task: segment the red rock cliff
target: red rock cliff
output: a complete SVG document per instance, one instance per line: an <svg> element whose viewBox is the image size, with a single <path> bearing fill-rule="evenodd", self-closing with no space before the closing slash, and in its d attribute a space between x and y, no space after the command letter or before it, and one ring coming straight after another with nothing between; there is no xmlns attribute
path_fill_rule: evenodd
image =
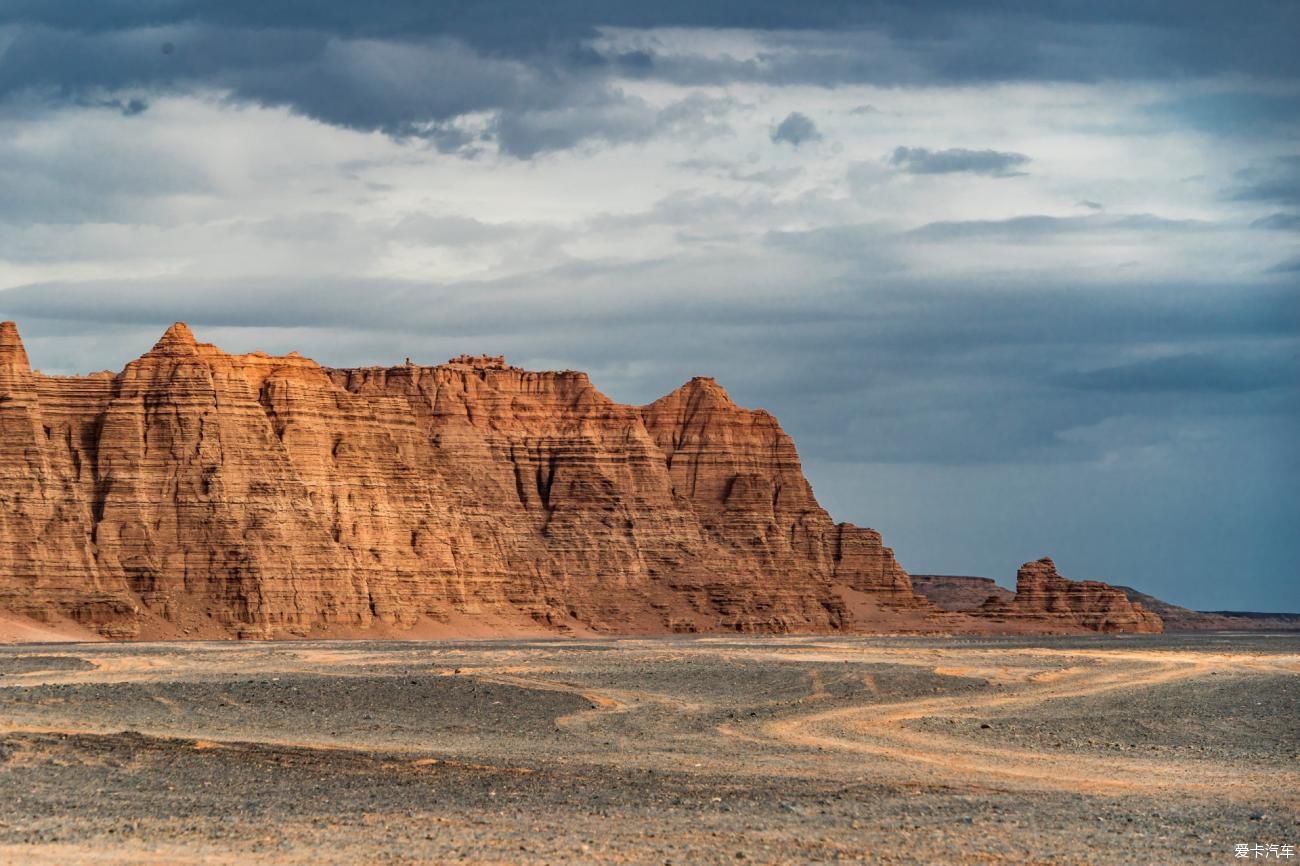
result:
<svg viewBox="0 0 1300 866"><path fill-rule="evenodd" d="M446 365L330 370L300 356L230 355L196 340L184 324L173 325L153 349L116 376L50 377L33 373L12 322L0 328L0 607L36 618L67 617L114 637L205 629L236 636L290 636L382 626L393 629L452 616L509 616L557 629L648 632L713 630L787 632L861 628L845 594L867 593L881 610L923 618L936 612L917 595L877 532L834 522L814 500L792 443L768 413L741 409L711 380L696 380L645 408L619 405L598 392L581 372L535 373L510 367L499 357L463 356Z"/></svg>
<svg viewBox="0 0 1300 866"><path fill-rule="evenodd" d="M696 379L646 407L621 406L597 391L583 373L520 371L497 356L461 356L445 365L329 370L301 356L230 355L197 340L183 323L171 327L153 349L118 374L54 378L33 373L14 324L0 324L0 609L44 620L68 618L110 637L203 635L261 637L397 632L428 621L520 622L561 631L630 632L701 631L980 630L983 619L940 611L914 592L908 577L876 531L836 522L816 502L791 441L771 414L738 407L712 379ZM1101 628L1142 627L1143 619L1097 612L1094 598L1074 618ZM1020 603L996 617L1057 622L1056 601Z"/></svg>

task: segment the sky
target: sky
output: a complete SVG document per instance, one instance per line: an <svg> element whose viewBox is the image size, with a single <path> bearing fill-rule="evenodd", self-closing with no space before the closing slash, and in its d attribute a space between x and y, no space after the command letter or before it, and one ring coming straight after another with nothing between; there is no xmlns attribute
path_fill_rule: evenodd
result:
<svg viewBox="0 0 1300 866"><path fill-rule="evenodd" d="M585 369L603 392L624 403L647 403L696 375L714 375L741 405L772 410L795 440L817 495L835 518L878 528L910 572L984 575L1011 586L1019 563L1051 554L1065 576L1119 582L1198 609L1300 610L1300 55L1300 4L1284 0L897 2L518 0L270 3L238 0L0 0L0 318L17 320L34 364L49 373L119 369L179 319L228 351L302 352L333 366L444 360L462 352L500 354L529 369Z"/></svg>

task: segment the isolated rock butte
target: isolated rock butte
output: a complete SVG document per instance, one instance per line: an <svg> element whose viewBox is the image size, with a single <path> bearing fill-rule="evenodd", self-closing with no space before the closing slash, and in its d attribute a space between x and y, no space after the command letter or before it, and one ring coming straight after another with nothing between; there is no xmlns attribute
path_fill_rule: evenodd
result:
<svg viewBox="0 0 1300 866"><path fill-rule="evenodd" d="M769 413L738 408L712 379L697 378L645 408L614 404L580 372L525 372L494 356L462 356L445 365L330 370L298 355L226 354L176 323L151 350L120 373L67 378L33 373L13 322L0 325L0 609L46 621L70 619L112 638L187 636L283 637L390 632L451 618L522 622L559 631L595 632L981 630L984 620L942 612L914 593L908 577L875 531L833 521L816 502L791 441Z"/></svg>
<svg viewBox="0 0 1300 866"><path fill-rule="evenodd" d="M1056 625L1067 629L1076 625L1093 631L1116 632L1158 633L1164 630L1161 618L1137 602L1130 601L1122 590L1099 581L1071 581L1059 575L1052 558L1044 558L1023 564L1018 571L1015 596L1008 602L996 597L989 598L978 610L979 615L1010 622L1028 620L1048 626Z"/></svg>

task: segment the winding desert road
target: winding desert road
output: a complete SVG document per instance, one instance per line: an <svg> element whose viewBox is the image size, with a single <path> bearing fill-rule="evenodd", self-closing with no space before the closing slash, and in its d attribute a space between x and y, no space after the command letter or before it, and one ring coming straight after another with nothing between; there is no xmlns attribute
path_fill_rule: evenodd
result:
<svg viewBox="0 0 1300 866"><path fill-rule="evenodd" d="M1300 775L1295 764L1270 774L1265 782L1232 764L1217 762L1169 762L1127 752L1112 756L1066 754L982 743L969 736L951 736L914 727L911 723L925 719L947 720L1041 716L1052 702L1109 694L1132 694L1159 686L1219 674L1300 674L1300 655L1262 657L1256 654L1186 654L1170 652L1049 650L1034 648L1001 654L996 669L938 666L935 672L956 675L989 675L1012 681L989 693L855 705L790 717L767 723L762 731L778 742L839 753L870 756L900 765L902 774L931 781L949 781L977 785L1008 785L1096 794L1200 792L1236 795L1293 794L1300 786ZM1027 661L1058 659L1065 665L1058 670L1034 673L1031 666L1014 673L1017 658Z"/></svg>

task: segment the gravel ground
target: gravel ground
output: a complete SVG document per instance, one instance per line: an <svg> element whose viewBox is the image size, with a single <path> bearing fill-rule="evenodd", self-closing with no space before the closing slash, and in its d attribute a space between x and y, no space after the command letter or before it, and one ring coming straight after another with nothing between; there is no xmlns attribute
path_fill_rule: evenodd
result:
<svg viewBox="0 0 1300 866"><path fill-rule="evenodd" d="M1079 752L1139 751L1174 760L1227 761L1254 772L1268 772L1269 768L1300 765L1300 676L1226 674L1117 694L1052 701L1030 719L988 712L968 718L926 718L915 723L915 728L1013 744L1023 748Z"/></svg>
<svg viewBox="0 0 1300 866"><path fill-rule="evenodd" d="M1234 863L1233 844L1299 844L1300 638L1206 636L1130 640L674 639L648 641L89 645L0 649L0 863L434 864L439 863ZM1071 772L1016 778L998 766L1000 749L1040 752ZM1138 757L1156 770L1152 782L1109 791L1105 776L1131 770ZM1201 783L1217 772L1239 772L1241 784L1229 790ZM964 742L987 762L950 764Z"/></svg>
<svg viewBox="0 0 1300 866"><path fill-rule="evenodd" d="M0 713L24 726L51 727L68 718L69 708L89 719L113 719L115 725L134 730L157 731L186 730L210 738L305 742L331 746L361 741L371 747L416 746L442 748L487 734L518 741L517 749L554 734L558 717L593 706L577 694L538 691L455 676L329 676L287 674L273 677L212 682L143 682L48 685L0 691Z"/></svg>
<svg viewBox="0 0 1300 866"><path fill-rule="evenodd" d="M0 678L13 674L23 674L53 671L84 670L94 670L95 666L89 662L73 656L27 655L18 655L2 654L0 658Z"/></svg>

